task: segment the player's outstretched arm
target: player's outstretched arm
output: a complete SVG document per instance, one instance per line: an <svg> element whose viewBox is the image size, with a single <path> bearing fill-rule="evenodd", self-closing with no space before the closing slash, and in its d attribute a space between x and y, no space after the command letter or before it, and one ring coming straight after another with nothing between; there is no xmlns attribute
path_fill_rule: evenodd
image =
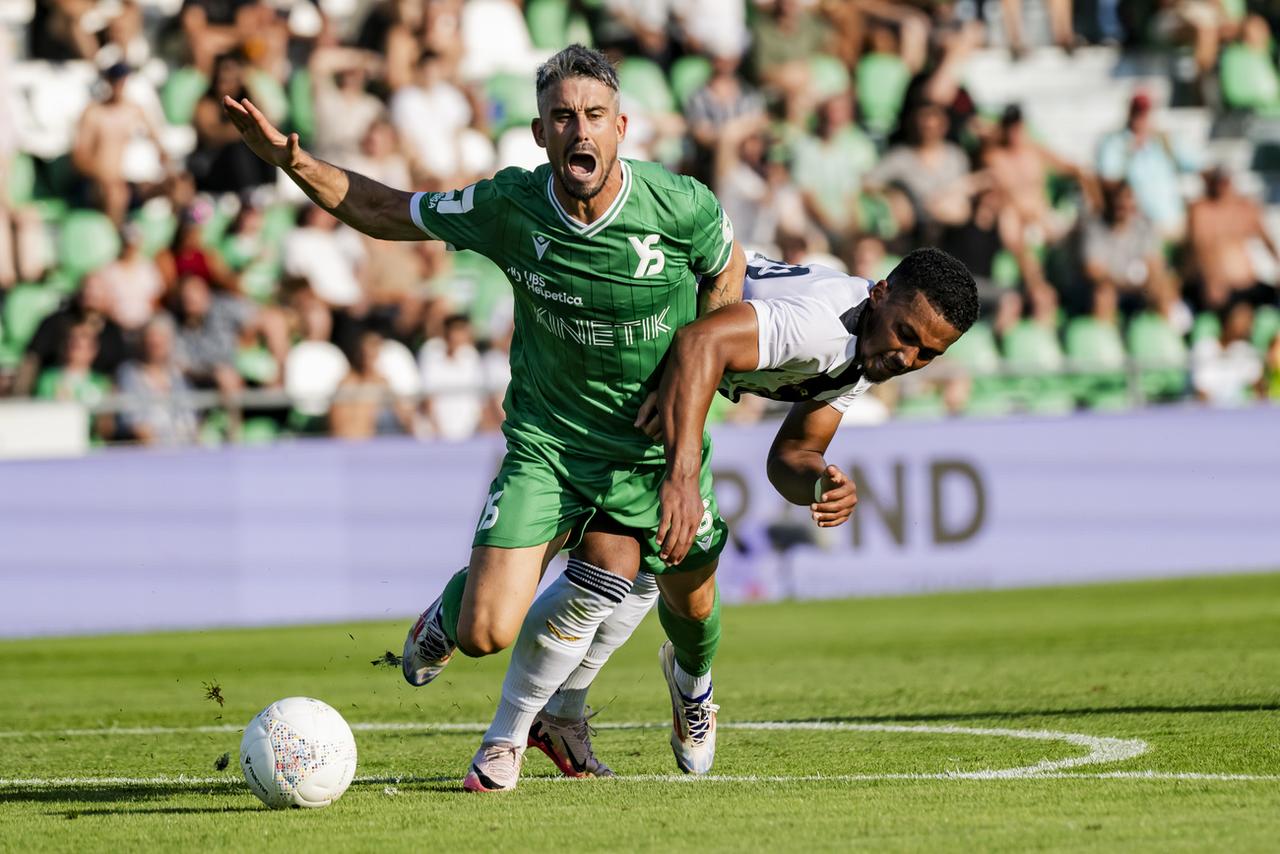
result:
<svg viewBox="0 0 1280 854"><path fill-rule="evenodd" d="M809 505L812 518L821 527L834 527L843 523L851 514L857 502L856 488L852 480L838 466L827 464L824 455L841 421L842 413L826 402L811 401L794 405L780 428L768 455L767 470L770 481L781 495L793 504Z"/></svg>
<svg viewBox="0 0 1280 854"><path fill-rule="evenodd" d="M314 157L301 148L297 134L284 135L247 99L236 100L226 96L222 106L246 144L261 159L283 170L314 202L348 225L375 238L386 240L416 240L425 238L423 232L413 223L410 211L411 193L393 189L358 174L341 169Z"/></svg>
<svg viewBox="0 0 1280 854"><path fill-rule="evenodd" d="M746 270L746 256L741 244L735 241L731 251L729 262L723 271L712 279L703 283L699 288L698 311L699 316L706 315L720 308L742 302L744 282Z"/></svg>
<svg viewBox="0 0 1280 854"><path fill-rule="evenodd" d="M667 362L656 400L657 418L666 449L667 473L660 490L661 520L657 536L661 558L672 565L679 563L688 552L703 514L699 487L703 431L709 406L725 371L751 371L758 366L758 327L755 310L748 304L739 303L728 306L679 329L667 354ZM649 414L648 407L643 407L636 424L643 427Z"/></svg>

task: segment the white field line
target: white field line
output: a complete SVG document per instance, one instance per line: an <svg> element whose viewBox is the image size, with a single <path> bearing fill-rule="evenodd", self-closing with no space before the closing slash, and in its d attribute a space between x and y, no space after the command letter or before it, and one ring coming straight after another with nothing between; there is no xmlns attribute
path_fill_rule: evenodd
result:
<svg viewBox="0 0 1280 854"><path fill-rule="evenodd" d="M636 782L707 785L715 783L761 783L778 784L816 782L825 783L910 781L1016 780L1103 780L1225 782L1280 782L1280 775L1266 775L1166 772L1146 770L1091 773L1038 773L1016 778L985 772L956 772L908 774L770 775L706 775L646 774L621 776L585 782L563 777L533 776L522 778L521 785L575 782L584 785L614 785ZM91 787L243 787L241 776L228 774L217 776L160 775L144 777L120 777L0 778L0 789L45 789ZM382 775L378 776L357 776L353 782L358 785L399 785L421 783L460 783L456 777L427 777L408 775Z"/></svg>
<svg viewBox="0 0 1280 854"><path fill-rule="evenodd" d="M1186 772L1124 771L1075 774L1062 773L1065 769L1124 761L1140 756L1149 749L1141 739L1122 739L1048 730L967 727L954 725L866 724L832 721L789 721L727 722L719 724L722 729L748 731L800 731L962 735L1062 742L1087 749L1086 755L1054 760L1044 759L1034 765L1003 769L925 773L813 775L710 775L698 777L679 775L635 775L620 779L642 782L714 782L747 783L921 781L933 780L1080 779L1222 781L1280 781L1280 775L1219 774ZM0 788L38 788L84 786L240 785L237 775L201 777L163 776L149 777L0 778ZM0 731L0 737L51 737L132 736L239 732L242 727L226 724L194 727L127 727L34 732ZM488 727L486 723L428 722L356 722L351 729L366 732L440 732L481 733ZM357 783L448 782L452 779L405 776L357 777ZM666 724L643 722L601 722L599 729L628 730L665 728ZM530 777L527 782L554 780L562 778Z"/></svg>

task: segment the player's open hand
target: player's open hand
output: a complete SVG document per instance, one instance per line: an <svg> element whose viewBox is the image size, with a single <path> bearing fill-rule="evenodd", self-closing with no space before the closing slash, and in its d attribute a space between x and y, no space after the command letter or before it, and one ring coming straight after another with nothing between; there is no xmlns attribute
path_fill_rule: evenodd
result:
<svg viewBox="0 0 1280 854"><path fill-rule="evenodd" d="M836 465L828 465L820 479L815 502L810 505L812 517L819 527L836 527L848 519L857 504L856 487L852 480Z"/></svg>
<svg viewBox="0 0 1280 854"><path fill-rule="evenodd" d="M286 168L297 164L301 156L299 137L295 132L286 136L272 125L268 119L246 98L238 101L226 95L223 100L224 111L235 126L245 143L258 157L277 167Z"/></svg>
<svg viewBox="0 0 1280 854"><path fill-rule="evenodd" d="M646 397L641 406L634 424L652 439L658 440L662 439L661 423L658 410L658 393L654 390Z"/></svg>
<svg viewBox="0 0 1280 854"><path fill-rule="evenodd" d="M660 486L659 493L661 511L660 522L656 538L660 557L668 566L674 566L682 562L692 545L704 512L700 494L698 477L673 479L669 475Z"/></svg>

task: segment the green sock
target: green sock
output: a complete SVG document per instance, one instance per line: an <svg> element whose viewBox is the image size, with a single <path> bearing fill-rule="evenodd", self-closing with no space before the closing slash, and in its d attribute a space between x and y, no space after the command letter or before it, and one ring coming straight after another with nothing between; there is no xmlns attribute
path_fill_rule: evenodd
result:
<svg viewBox="0 0 1280 854"><path fill-rule="evenodd" d="M687 619L670 610L663 599L659 598L658 611L661 624L673 645L676 659L682 670L692 676L703 676L709 672L719 644L721 632L720 613L720 598L717 586L711 615L700 621Z"/></svg>
<svg viewBox="0 0 1280 854"><path fill-rule="evenodd" d="M450 641L457 645L457 629L467 577L467 568L465 567L451 577L442 594L442 626Z"/></svg>

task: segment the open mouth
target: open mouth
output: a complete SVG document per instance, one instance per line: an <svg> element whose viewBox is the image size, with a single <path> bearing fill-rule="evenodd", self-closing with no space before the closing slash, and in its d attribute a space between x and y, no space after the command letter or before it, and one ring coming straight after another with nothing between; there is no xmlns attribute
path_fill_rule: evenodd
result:
<svg viewBox="0 0 1280 854"><path fill-rule="evenodd" d="M587 182L596 170L597 160L593 154L586 152L576 152L569 155L567 162L567 173L574 179L580 182Z"/></svg>

